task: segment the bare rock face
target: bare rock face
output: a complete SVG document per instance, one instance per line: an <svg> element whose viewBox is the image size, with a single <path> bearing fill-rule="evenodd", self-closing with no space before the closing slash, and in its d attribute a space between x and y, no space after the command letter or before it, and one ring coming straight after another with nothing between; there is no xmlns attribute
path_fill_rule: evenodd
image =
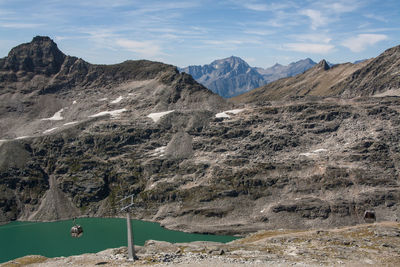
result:
<svg viewBox="0 0 400 267"><path fill-rule="evenodd" d="M173 136L171 140L168 144L166 148L166 155L177 159L186 158L190 157L193 153L193 149L192 138L188 133L184 132L178 132Z"/></svg>
<svg viewBox="0 0 400 267"><path fill-rule="evenodd" d="M26 94L24 74L3 68L0 75L19 74L17 81L0 83L3 89L0 93L0 140L0 155L11 154L14 160L0 158L0 220L29 219L51 220L77 215L104 216L117 216L119 211L119 196L135 194L133 214L136 218L157 221L170 228L196 232L221 233L245 233L262 229L332 227L362 223L365 210L375 210L377 221L399 219L400 188L399 183L400 100L396 97L336 98L305 98L258 102L235 107L201 86L189 75L180 73L172 66L147 61L127 62L110 66L96 66L67 56L58 73L51 76L53 80L71 81L55 90L36 89ZM336 67L325 70L314 68L313 73L322 78L321 72L328 76ZM44 88L49 88L42 73L38 75Z"/></svg>
<svg viewBox="0 0 400 267"><path fill-rule="evenodd" d="M38 37L33 38L32 42L28 44L23 44L18 46L11 50L8 56L4 62L2 68L7 70L11 70L14 72L22 71L27 73L42 74L49 76L59 72L66 56L60 51L55 43L48 37L36 36Z"/></svg>

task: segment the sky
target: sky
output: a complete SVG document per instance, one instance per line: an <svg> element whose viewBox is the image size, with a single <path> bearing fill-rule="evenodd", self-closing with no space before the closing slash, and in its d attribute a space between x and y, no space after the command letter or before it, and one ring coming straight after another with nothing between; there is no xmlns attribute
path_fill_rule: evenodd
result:
<svg viewBox="0 0 400 267"><path fill-rule="evenodd" d="M357 60L375 57L387 49L400 44L400 0L326 0L310 1L274 0L270 1L252 0L198 0L194 1L174 0L169 1L153 0L61 0L0 0L0 57L6 56L11 48L19 44L29 42L37 35L48 36L54 40L65 54L79 57L93 64L115 64L130 59L147 59L175 65L180 67L209 64L214 60L228 57L234 55L246 60L251 66L269 67L276 63L287 64L309 57L317 62L324 58L332 63L352 62Z"/></svg>

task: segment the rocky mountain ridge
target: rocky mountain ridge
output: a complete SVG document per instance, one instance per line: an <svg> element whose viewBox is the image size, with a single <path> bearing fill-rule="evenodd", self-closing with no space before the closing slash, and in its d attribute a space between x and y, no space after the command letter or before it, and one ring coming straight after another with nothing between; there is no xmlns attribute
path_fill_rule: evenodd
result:
<svg viewBox="0 0 400 267"><path fill-rule="evenodd" d="M291 77L302 73L306 71L312 67L317 64L312 59L308 58L307 58L305 59L290 63L289 65L282 65L277 63L273 66L272 67L263 69L264 68L256 68L259 73L263 76L267 84L268 83L284 78Z"/></svg>
<svg viewBox="0 0 400 267"><path fill-rule="evenodd" d="M399 74L400 60L400 45L387 50L378 57L363 61L357 64L348 63L331 66L324 60L304 73L296 76L276 81L239 96L232 101L240 103L260 101L280 100L285 98L310 96L321 97L342 97L349 98L365 96L376 96L389 95L396 96L400 95L400 78Z"/></svg>
<svg viewBox="0 0 400 267"><path fill-rule="evenodd" d="M216 93L226 98L233 97L244 93L268 83L279 79L296 75L305 71L315 65L316 63L309 58L292 63L287 66L285 66L278 64L266 69L249 66L244 60L238 57L231 56L231 57L214 61L210 64L201 66L189 66L180 70L193 76L197 81Z"/></svg>
<svg viewBox="0 0 400 267"><path fill-rule="evenodd" d="M110 66L100 66L82 62L82 70L68 67L67 62L80 60L66 56L57 74L45 73L39 68L37 75L20 68L0 68L1 139L0 144L0 220L55 220L83 215L96 216L118 216L121 196L135 194L132 214L135 218L156 221L169 228L195 232L241 234L263 229L289 228L302 229L351 225L363 222L363 212L368 209L375 209L378 221L394 221L400 218L400 201L399 172L400 100L396 97L333 98L324 96L322 87L320 96L245 102L233 105L200 85L189 75L178 72L173 66L147 61L127 62ZM292 79L299 82L303 76L322 77L343 68L342 77L336 84L347 79L343 66L328 68L326 62ZM395 62L390 53L378 62ZM361 72L353 78L361 80L365 72ZM24 50L29 50L36 44L27 44ZM364 69L371 61L357 69ZM331 75L332 82L339 77Z"/></svg>

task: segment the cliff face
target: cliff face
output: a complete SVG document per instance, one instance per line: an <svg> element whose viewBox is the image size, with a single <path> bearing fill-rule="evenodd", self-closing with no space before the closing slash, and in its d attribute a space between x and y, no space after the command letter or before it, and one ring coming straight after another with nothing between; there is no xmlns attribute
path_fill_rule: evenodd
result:
<svg viewBox="0 0 400 267"><path fill-rule="evenodd" d="M250 232L259 229L327 227L360 223L365 209L375 209L379 220L395 220L399 218L399 171L400 101L396 98L334 99L330 98L286 100L248 104L235 108L194 81L189 75L181 74L172 66L146 61L130 62L109 66L97 66L66 56L57 74L36 74L34 79L39 80L43 87L29 90L27 84L33 81L23 78L31 72L2 68L1 77L14 74L18 80L3 82L0 97L1 116L0 155L0 220L35 220L58 219L79 215L102 216L115 216L119 214L120 197L135 193L135 205L132 213L137 218L157 221L170 228L199 232L238 233ZM42 89L50 86L46 78L59 85L56 90ZM82 71L66 66L73 60L82 67ZM331 72L321 62L322 69L314 69L314 73Z"/></svg>

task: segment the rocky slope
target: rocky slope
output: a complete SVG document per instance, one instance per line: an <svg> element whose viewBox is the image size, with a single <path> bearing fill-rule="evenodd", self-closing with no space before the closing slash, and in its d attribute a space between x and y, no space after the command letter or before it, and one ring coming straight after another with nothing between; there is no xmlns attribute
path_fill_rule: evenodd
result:
<svg viewBox="0 0 400 267"><path fill-rule="evenodd" d="M316 96L322 97L337 96L348 98L363 96L400 96L400 76L399 72L400 62L400 45L387 50L377 57L372 59L363 61L357 64L348 63L331 66L324 60L304 73L293 77L279 80L261 87L237 97L238 98L232 100L239 103L248 102L260 102L293 97Z"/></svg>
<svg viewBox="0 0 400 267"><path fill-rule="evenodd" d="M0 220L52 220L79 215L102 216L118 216L121 196L135 193L135 205L132 213L135 218L157 221L170 228L196 232L225 233L246 233L261 229L329 227L361 223L365 209L375 209L378 221L397 220L400 216L399 159L400 113L400 98L384 97L352 99L324 98L271 101L234 107L195 82L190 76L178 73L174 67L148 61L128 62L111 66L99 66L81 63L88 67L67 75L60 74L71 57L66 56L57 74L33 74L20 69L2 68L1 75L16 78L2 83L1 106L5 114L1 113L0 172ZM331 71L323 64L310 71L318 73ZM37 39L25 45L29 51Z"/></svg>
<svg viewBox="0 0 400 267"><path fill-rule="evenodd" d="M245 61L238 57L233 56L228 58L213 61L211 64L200 66L189 66L180 70L193 76L194 79L222 97L228 98L236 96L252 90L270 82L283 78L294 76L307 70L316 64L309 58L292 63L287 66L277 64L267 69L250 67Z"/></svg>
<svg viewBox="0 0 400 267"><path fill-rule="evenodd" d="M64 140L69 144L86 127L96 127L96 123L108 122L122 118L134 125L138 121L149 124L171 111L184 112L188 118L195 117L192 121L195 128L198 114L207 114L230 106L221 98L194 81L191 76L179 73L176 67L155 62L145 61L130 61L110 66L89 64L81 59L64 55L50 38L37 36L29 43L18 46L12 49L7 57L0 60L0 153L0 187L2 192L0 203L0 221L19 218L28 219L57 219L73 216L81 213L75 204L71 205L65 202L68 197L59 186L59 176L51 175L58 160L65 156L75 156L67 151L54 150L51 152L46 148L58 146L52 135L61 133L73 139ZM88 181L84 189L88 192L97 191L93 194L108 194L101 177L99 181ZM33 142L41 143L39 151L32 148ZM57 160L50 164L52 156ZM109 128L106 132L112 133L113 129ZM37 161L39 154L43 159ZM153 114L152 119L146 116ZM47 152L54 153L51 157ZM127 142L136 142L133 139Z"/></svg>

